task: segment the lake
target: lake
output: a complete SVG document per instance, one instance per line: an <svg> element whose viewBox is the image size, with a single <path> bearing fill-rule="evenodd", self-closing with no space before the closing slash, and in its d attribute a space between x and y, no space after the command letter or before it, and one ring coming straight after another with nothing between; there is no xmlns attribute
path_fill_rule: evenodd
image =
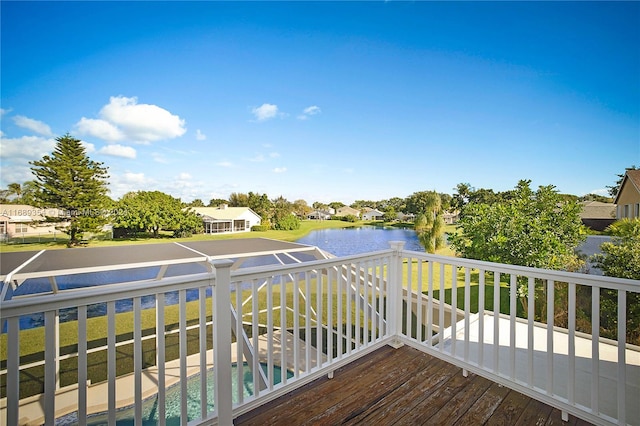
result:
<svg viewBox="0 0 640 426"><path fill-rule="evenodd" d="M336 256L344 256L364 253L374 251L382 250L390 248L389 241L405 241L405 250L419 251L423 252L425 251L418 239L417 235L413 229L408 229L389 227L364 226L362 227L336 229L326 229L313 231L306 236L296 241L297 243L315 246Z"/></svg>

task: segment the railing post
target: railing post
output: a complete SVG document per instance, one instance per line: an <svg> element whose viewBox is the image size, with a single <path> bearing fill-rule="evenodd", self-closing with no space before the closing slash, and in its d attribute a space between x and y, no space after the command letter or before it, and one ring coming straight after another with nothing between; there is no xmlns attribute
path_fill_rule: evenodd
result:
<svg viewBox="0 0 640 426"><path fill-rule="evenodd" d="M233 264L232 260L217 260L211 262L215 275L215 283L212 289L212 295L214 307L214 346L215 392L214 397L218 420L218 425L225 426L231 426L233 422L232 379L231 364L231 328L232 324L230 288L230 269Z"/></svg>
<svg viewBox="0 0 640 426"><path fill-rule="evenodd" d="M394 337L390 345L396 349L404 345L400 338L402 331L402 306L403 296L402 273L402 258L401 253L405 245L405 241L389 241L390 246L393 251L392 259L390 263L389 286L389 292L388 297L389 301L388 312L389 334Z"/></svg>

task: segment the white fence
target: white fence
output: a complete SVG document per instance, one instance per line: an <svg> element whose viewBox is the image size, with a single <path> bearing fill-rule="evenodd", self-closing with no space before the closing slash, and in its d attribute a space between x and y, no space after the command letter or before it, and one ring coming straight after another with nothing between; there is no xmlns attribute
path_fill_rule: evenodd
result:
<svg viewBox="0 0 640 426"><path fill-rule="evenodd" d="M640 292L640 282L534 269L402 251L402 244L393 244L390 250L354 256L296 264L230 270L230 261L214 262L214 272L150 281L119 284L2 303L0 321L6 328L6 364L1 373L5 396L0 402L0 424L53 423L56 418L72 413L80 424L92 423L95 414L111 424L125 416L139 424L153 414L159 424L179 417L182 424L232 424L233 418L332 371L386 344L412 346L596 424L637 424L640 381L640 352L627 342L627 309L616 308L614 339L599 337L607 322L612 320L609 308L623 306ZM20 317L44 313L44 327L31 330L20 330ZM34 338L40 342L44 354L21 355L20 346L30 344ZM59 313L69 308L78 309L73 321L60 322ZM98 304L106 304L106 315L91 317L90 312ZM453 290L438 291L450 283Z"/></svg>

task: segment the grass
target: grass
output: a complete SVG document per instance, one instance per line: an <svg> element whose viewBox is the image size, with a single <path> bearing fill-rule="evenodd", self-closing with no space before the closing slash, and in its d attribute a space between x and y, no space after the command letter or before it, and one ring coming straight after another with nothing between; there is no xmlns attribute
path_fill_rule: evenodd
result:
<svg viewBox="0 0 640 426"><path fill-rule="evenodd" d="M307 220L301 222L301 226L298 230L288 231L271 230L262 232L246 232L215 235L209 234L199 234L186 238L173 238L171 233L163 231L157 239L143 234L137 238L107 239L90 239L85 246L91 247L110 246L174 242L217 240L248 238L266 238L292 242L301 238L314 230L337 228L348 228L372 224L369 222L360 222L352 223L334 220L322 221L313 221ZM68 236L62 237L58 236L56 241L51 240L38 242L39 237L34 237L26 243L13 242L9 243L0 243L0 252L8 252L53 249L62 249L67 247Z"/></svg>

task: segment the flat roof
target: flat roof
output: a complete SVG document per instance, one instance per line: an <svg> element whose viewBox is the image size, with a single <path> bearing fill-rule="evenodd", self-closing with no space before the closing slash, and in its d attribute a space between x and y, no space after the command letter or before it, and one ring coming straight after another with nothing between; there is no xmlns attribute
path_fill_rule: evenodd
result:
<svg viewBox="0 0 640 426"><path fill-rule="evenodd" d="M263 238L245 238L238 239L186 242L179 242L117 246L0 253L0 280L20 281L25 279L103 271L176 264L203 262L213 259L229 258L234 259L304 251L311 252L319 250L315 247L301 244Z"/></svg>

